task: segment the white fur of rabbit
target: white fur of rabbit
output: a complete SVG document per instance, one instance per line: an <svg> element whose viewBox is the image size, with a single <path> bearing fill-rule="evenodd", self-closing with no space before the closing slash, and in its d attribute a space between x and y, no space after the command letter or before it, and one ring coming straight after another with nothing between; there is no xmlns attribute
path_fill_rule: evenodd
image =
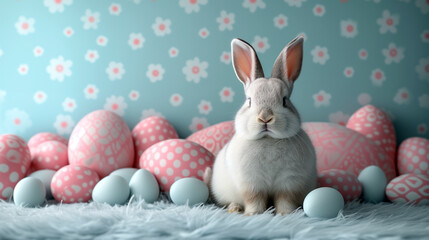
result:
<svg viewBox="0 0 429 240"><path fill-rule="evenodd" d="M246 97L246 101L237 113L235 119L235 134L227 145L219 152L212 169L206 169L205 180L209 185L212 196L218 204L228 206L228 212L241 212L244 208L244 213L248 215L263 213L272 201L277 214L288 214L300 206L308 193L315 188L317 183L316 158L314 148L308 136L301 128L300 116L290 100L294 82L300 74L303 54L303 36L298 36L283 49L275 62L270 78L265 78L260 62L253 48L243 40L235 39L231 42L233 65L238 79L243 83Z"/></svg>

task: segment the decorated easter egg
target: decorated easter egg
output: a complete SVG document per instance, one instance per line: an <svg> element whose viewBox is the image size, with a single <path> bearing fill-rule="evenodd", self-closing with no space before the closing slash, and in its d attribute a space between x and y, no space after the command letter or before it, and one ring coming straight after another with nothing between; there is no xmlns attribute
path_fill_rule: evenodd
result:
<svg viewBox="0 0 429 240"><path fill-rule="evenodd" d="M123 177L128 183L129 183L132 177L139 169L135 168L121 168L116 170L109 174L111 175L115 175Z"/></svg>
<svg viewBox="0 0 429 240"><path fill-rule="evenodd" d="M187 140L195 142L206 148L216 156L219 152L229 141L235 133L234 128L234 121L226 121L209 127L196 132L188 137Z"/></svg>
<svg viewBox="0 0 429 240"><path fill-rule="evenodd" d="M145 169L140 169L133 175L129 184L131 190L131 194L135 196L138 199L144 199L144 201L148 203L152 203L156 201L158 199L160 190L159 191L159 186L155 178L152 173Z"/></svg>
<svg viewBox="0 0 429 240"><path fill-rule="evenodd" d="M192 178L184 178L180 179L173 183L170 190L170 198L175 204L180 205L188 204L191 206L198 204L203 204L208 200L209 192L208 188L206 184L200 180L190 177Z"/></svg>
<svg viewBox="0 0 429 240"><path fill-rule="evenodd" d="M31 158L29 149L25 141L21 138L15 135L9 134L0 135L0 199L5 200L12 196L13 190L18 181L22 179L25 175L30 166L31 162Z"/></svg>
<svg viewBox="0 0 429 240"><path fill-rule="evenodd" d="M353 114L348 121L346 126L351 129L362 134L373 141L377 145L383 149L390 159L395 159L396 155L396 134L392 123L388 117L386 113L374 106L370 105L365 105Z"/></svg>
<svg viewBox="0 0 429 240"><path fill-rule="evenodd" d="M305 198L303 204L303 209L305 213L308 217L315 218L321 218L325 219L334 218L338 215L339 211L344 208L344 200L341 194L338 190L328 187L322 187L312 190Z"/></svg>
<svg viewBox="0 0 429 240"><path fill-rule="evenodd" d="M109 175L101 180L97 183L92 194L92 199L93 197L94 202L105 203L112 205L121 205L126 203L130 194L130 189L127 181L123 178L119 176L115 175Z"/></svg>
<svg viewBox="0 0 429 240"><path fill-rule="evenodd" d="M174 128L165 118L157 116L152 116L142 120L136 125L132 131L132 134L135 146L136 168L138 164L140 157L144 151L154 144L165 140L172 139L178 139L178 134Z"/></svg>
<svg viewBox="0 0 429 240"><path fill-rule="evenodd" d="M33 150L32 155L32 161L31 168L34 170L39 170L46 169L57 170L64 166L68 165L68 154L67 147L64 143L56 141L47 141L40 144Z"/></svg>
<svg viewBox="0 0 429 240"><path fill-rule="evenodd" d="M388 155L383 148L370 139L360 133L337 124L320 122L306 122L301 125L310 138L315 149L317 158L317 166L318 172L331 169L340 169L358 176L363 169L371 165L377 165L384 171L388 180L393 179L396 175L396 160Z"/></svg>
<svg viewBox="0 0 429 240"><path fill-rule="evenodd" d="M91 198L91 194L95 186L100 179L96 171L87 167L81 166L77 166L69 165L62 168L55 173L52 179L51 186L51 190L52 194L57 201L65 203L88 202Z"/></svg>
<svg viewBox="0 0 429 240"><path fill-rule="evenodd" d="M361 184L360 183L355 175L344 171L336 169L328 170L323 171L318 174L318 181L319 187L330 187L335 189L339 191L343 197L344 201L351 201L360 198L362 190Z"/></svg>
<svg viewBox="0 0 429 240"><path fill-rule="evenodd" d="M134 162L134 151L133 142L130 130L124 120L119 116L112 112L104 110L99 110L88 114L78 123L71 134L69 144L68 152L70 165L81 165L93 169L102 177L106 176L116 169L128 167L132 167Z"/></svg>
<svg viewBox="0 0 429 240"><path fill-rule="evenodd" d="M398 149L398 156L397 161L398 171L400 175L407 174L407 173L422 174L429 175L429 139L420 138L418 137L415 137L404 140L400 145Z"/></svg>
<svg viewBox="0 0 429 240"><path fill-rule="evenodd" d="M411 173L399 176L391 181L386 188L386 195L390 201L400 203L413 203L421 205L429 205L429 175L415 174Z"/></svg>
<svg viewBox="0 0 429 240"><path fill-rule="evenodd" d="M19 206L28 207L36 207L41 205L45 202L46 190L44 185L40 179L33 177L26 177L18 182L15 188L13 193L13 197L15 205Z"/></svg>
<svg viewBox="0 0 429 240"><path fill-rule="evenodd" d="M377 166L374 165L367 167L359 173L358 179L362 186L362 197L365 201L374 203L378 203L383 201L385 197L385 191L387 183L386 176L382 169Z"/></svg>
<svg viewBox="0 0 429 240"><path fill-rule="evenodd" d="M180 139L169 139L153 145L143 153L140 159L140 165L141 167L150 171L154 175L158 182L162 191L169 191L172 184L179 179L187 177L194 177L202 180L205 169L213 165L214 155L209 151L200 145L191 141Z"/></svg>
<svg viewBox="0 0 429 240"><path fill-rule="evenodd" d="M67 147L68 143L68 140L65 138L57 134L48 132L41 132L43 133L39 133L31 137L28 142L28 146L31 152L33 148L35 148L40 144L47 141L57 141L62 143L66 145Z"/></svg>
<svg viewBox="0 0 429 240"><path fill-rule="evenodd" d="M48 199L48 200L53 198L51 191L51 185L52 179L56 172L57 171L46 169L44 170L39 170L34 172L29 175L29 177L34 177L39 179L40 180L41 180L45 187L46 191L46 199Z"/></svg>

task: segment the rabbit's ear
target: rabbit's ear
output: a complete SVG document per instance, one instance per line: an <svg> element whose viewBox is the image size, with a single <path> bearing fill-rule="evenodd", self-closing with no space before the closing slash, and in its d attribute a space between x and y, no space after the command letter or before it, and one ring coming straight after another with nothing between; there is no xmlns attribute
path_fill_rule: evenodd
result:
<svg viewBox="0 0 429 240"><path fill-rule="evenodd" d="M257 56L255 51L252 46L243 40L237 38L232 40L231 44L232 58L233 66L236 74L238 78L243 84L245 88L253 81L258 78L264 77L263 69Z"/></svg>
<svg viewBox="0 0 429 240"><path fill-rule="evenodd" d="M286 46L281 52L277 58L274 64L271 76L271 78L276 78L280 79L284 81L288 81L294 82L298 77L300 73L302 64L303 54L303 45L304 37L301 35L299 35Z"/></svg>

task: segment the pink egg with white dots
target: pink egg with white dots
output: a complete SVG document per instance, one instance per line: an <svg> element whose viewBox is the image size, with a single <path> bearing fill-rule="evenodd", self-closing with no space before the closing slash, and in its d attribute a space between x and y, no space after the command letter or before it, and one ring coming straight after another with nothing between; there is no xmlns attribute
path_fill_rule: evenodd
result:
<svg viewBox="0 0 429 240"><path fill-rule="evenodd" d="M121 168L132 167L134 163L134 150L133 141L130 129L124 120L118 115L110 111L104 110L98 110L88 114L82 119L78 123L71 134L69 142L68 155L70 165L79 165L88 167L96 171L100 177L105 177L115 170Z"/></svg>
<svg viewBox="0 0 429 240"><path fill-rule="evenodd" d="M30 166L31 162L31 158L29 149L26 143L23 139L18 136L10 134L6 134L4 135L0 135L0 199L6 200L12 195L15 185L24 177Z"/></svg>
<svg viewBox="0 0 429 240"><path fill-rule="evenodd" d="M48 141L57 141L62 143L66 145L67 147L68 143L68 140L65 138L57 134L48 132L41 132L43 133L39 133L31 137L28 142L28 146L30 150L31 153L34 148L34 151L36 147L42 143Z"/></svg>
<svg viewBox="0 0 429 240"><path fill-rule="evenodd" d="M421 138L417 137L413 137L405 140L400 145L398 149L398 154L397 163L398 171L400 175L409 173L429 175L429 139Z"/></svg>
<svg viewBox="0 0 429 240"><path fill-rule="evenodd" d="M176 131L172 125L165 118L157 116L151 116L141 121L136 125L132 131L133 138L135 147L135 156L136 158L135 163L136 163L135 167L138 167L139 160L144 151L154 144L165 140L172 139L177 139L178 135Z"/></svg>
<svg viewBox="0 0 429 240"><path fill-rule="evenodd" d="M52 179L51 184L51 191L53 196L57 201L65 203L88 202L92 197L92 192L95 186L100 179L97 172L87 167L81 166L76 166L68 165L63 167L55 173Z"/></svg>
<svg viewBox="0 0 429 240"><path fill-rule="evenodd" d="M171 140L166 140L153 145L143 153L140 159L140 164L141 168L149 170L154 175L158 182L162 191L167 192L175 181L182 178L194 177L202 181L204 172L207 167L212 167L215 158L213 154L205 148L198 144L187 140L179 139L169 139Z"/></svg>
<svg viewBox="0 0 429 240"><path fill-rule="evenodd" d="M53 170L57 170L64 166L68 165L68 154L67 147L64 143L56 141L47 141L38 145L33 152L32 157L32 162L31 167L33 171L47 169Z"/></svg>
<svg viewBox="0 0 429 240"><path fill-rule="evenodd" d="M343 197L345 201L351 201L357 199L361 196L362 190L361 185L356 176L343 170L335 169L328 170L322 171L318 174L318 181L319 187L330 187L334 188L340 192Z"/></svg>

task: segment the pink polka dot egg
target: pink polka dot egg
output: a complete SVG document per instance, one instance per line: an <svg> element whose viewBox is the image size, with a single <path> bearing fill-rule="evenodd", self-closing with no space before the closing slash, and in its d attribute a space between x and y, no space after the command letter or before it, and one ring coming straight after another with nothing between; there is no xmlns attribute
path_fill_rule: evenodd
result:
<svg viewBox="0 0 429 240"><path fill-rule="evenodd" d="M212 166L214 161L214 155L205 148L198 144L187 140L179 139L169 139L171 140L166 140L153 145L143 153L140 159L140 167L149 170L155 177L159 184L162 191L167 192L169 191L172 184L181 178L194 177L202 181L205 169Z"/></svg>
<svg viewBox="0 0 429 240"><path fill-rule="evenodd" d="M421 138L417 137L413 137L405 140L400 145L398 149L398 156L397 161L398 171L400 175L409 173L429 175L429 139Z"/></svg>
<svg viewBox="0 0 429 240"><path fill-rule="evenodd" d="M67 147L64 143L57 141L47 141L40 144L33 150L31 167L33 171L46 169L57 170L64 166L68 165L68 158Z"/></svg>
<svg viewBox="0 0 429 240"><path fill-rule="evenodd" d="M178 135L176 131L172 125L165 118L157 116L151 116L141 121L136 125L132 131L132 134L135 146L136 167L138 167L139 160L144 151L154 144L165 140L172 139L177 139Z"/></svg>
<svg viewBox="0 0 429 240"><path fill-rule="evenodd" d="M92 193L93 189L100 179L97 173L93 170L87 167L81 166L77 166L67 165L62 168L55 173L52 179L51 184L51 191L53 196L57 201L65 203L86 202L91 201Z"/></svg>
<svg viewBox="0 0 429 240"><path fill-rule="evenodd" d="M345 201L351 201L360 198L362 192L362 188L360 183L355 175L342 170L336 169L327 170L321 171L318 175L318 181L319 187L331 187L339 191L343 197Z"/></svg>
<svg viewBox="0 0 429 240"><path fill-rule="evenodd" d="M48 132L41 132L43 133L39 133L31 137L28 142L28 146L30 150L31 153L32 151L32 150L37 148L37 146L44 142L49 141L57 141L62 143L67 146L68 144L68 140L61 136L57 134Z"/></svg>
<svg viewBox="0 0 429 240"><path fill-rule="evenodd" d="M18 181L22 179L25 175L29 168L31 163L31 158L28 146L24 140L18 136L10 134L6 134L4 135L0 135L0 199L5 200L12 196L13 190Z"/></svg>
<svg viewBox="0 0 429 240"><path fill-rule="evenodd" d="M112 172L117 169L128 167L132 167L134 162L134 147L131 132L123 119L115 113L105 110L99 110L90 113L80 120L71 134L69 142L68 154L70 165L79 165L88 167L96 171L100 177L104 177L108 175Z"/></svg>

